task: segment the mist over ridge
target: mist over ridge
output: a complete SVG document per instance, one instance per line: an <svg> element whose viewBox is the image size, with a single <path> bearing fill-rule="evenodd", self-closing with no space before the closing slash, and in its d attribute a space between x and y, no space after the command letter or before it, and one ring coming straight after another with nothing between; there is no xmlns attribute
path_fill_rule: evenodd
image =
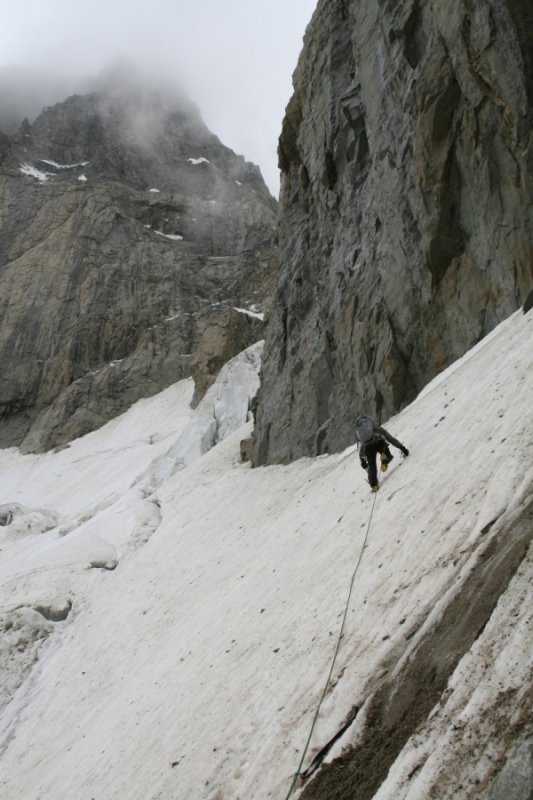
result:
<svg viewBox="0 0 533 800"><path fill-rule="evenodd" d="M316 4L315 0L294 0L289 7L281 0L258 0L252 5L242 0L235 0L229 5L210 0L190 4L180 0L171 4L163 0L154 0L149 5L136 2L94 0L90 5L74 0L67 5L59 0L49 0L30 9L14 6L4 9L0 34L0 130L13 133L23 117L35 118L42 107L61 101L74 92L84 94L91 89L96 75L118 59L128 59L142 71L173 87L182 82L190 97L199 107L208 127L236 152L259 165L272 193L277 196L279 188L276 148L285 106L291 94L291 76L301 49L304 32ZM14 81L19 91L12 90Z"/></svg>

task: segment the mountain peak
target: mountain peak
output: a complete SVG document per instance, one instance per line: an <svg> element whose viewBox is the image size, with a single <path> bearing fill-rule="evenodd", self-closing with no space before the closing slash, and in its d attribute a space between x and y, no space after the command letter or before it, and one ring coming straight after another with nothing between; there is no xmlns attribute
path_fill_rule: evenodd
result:
<svg viewBox="0 0 533 800"><path fill-rule="evenodd" d="M100 425L140 397L151 394L178 379L194 373L199 400L227 359L262 336L262 324L232 309L262 307L269 297L272 269L270 253L276 206L257 167L222 144L203 122L195 106L178 93L146 79L123 63L113 68L90 93L74 95L44 111L15 136L0 138L0 185L12 198L0 231L0 313L0 415L3 419L0 442L38 450L60 444ZM119 363L121 391L114 388ZM11 346L15 335L19 350Z"/></svg>

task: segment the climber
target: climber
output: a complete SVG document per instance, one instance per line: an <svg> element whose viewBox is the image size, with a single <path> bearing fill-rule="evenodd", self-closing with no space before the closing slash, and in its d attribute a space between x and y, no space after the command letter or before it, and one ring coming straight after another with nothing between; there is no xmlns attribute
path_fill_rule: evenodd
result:
<svg viewBox="0 0 533 800"><path fill-rule="evenodd" d="M387 442L400 449L404 456L409 456L409 450L383 428L377 425L371 416L363 415L356 420L356 434L358 445L358 451L361 465L367 472L372 492L378 491L379 486L378 481L376 456L380 452L381 471L386 472L388 465L392 460L393 456L388 446Z"/></svg>

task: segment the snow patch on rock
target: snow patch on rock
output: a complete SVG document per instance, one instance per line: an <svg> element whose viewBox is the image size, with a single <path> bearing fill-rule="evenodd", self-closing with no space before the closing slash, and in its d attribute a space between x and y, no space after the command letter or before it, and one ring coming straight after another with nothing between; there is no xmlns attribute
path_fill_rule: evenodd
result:
<svg viewBox="0 0 533 800"><path fill-rule="evenodd" d="M26 163L22 163L19 168L19 171L23 174L34 178L41 183L47 182L49 177L54 175L49 172L44 172L31 165Z"/></svg>
<svg viewBox="0 0 533 800"><path fill-rule="evenodd" d="M184 237L180 235L176 234L166 234L161 231L157 230L152 231L162 237L163 237L173 241L182 241Z"/></svg>
<svg viewBox="0 0 533 800"><path fill-rule="evenodd" d="M243 309L238 307L234 307L234 310L238 312L252 317L258 319L262 321L264 320L264 315L263 313L259 313L255 311L252 309Z"/></svg>
<svg viewBox="0 0 533 800"><path fill-rule="evenodd" d="M49 159L40 159L41 162L60 170L68 170L73 169L77 167L85 166L89 164L89 161L78 162L71 164L61 164Z"/></svg>

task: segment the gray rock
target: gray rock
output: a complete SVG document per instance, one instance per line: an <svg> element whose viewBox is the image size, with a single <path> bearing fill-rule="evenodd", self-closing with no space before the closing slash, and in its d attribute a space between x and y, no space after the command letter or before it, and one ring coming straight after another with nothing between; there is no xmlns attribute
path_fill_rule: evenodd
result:
<svg viewBox="0 0 533 800"><path fill-rule="evenodd" d="M251 457L252 447L253 442L252 437L249 437L240 441L240 458L241 462L249 462Z"/></svg>
<svg viewBox="0 0 533 800"><path fill-rule="evenodd" d="M339 450L354 442L354 419L364 410L384 420L414 398L423 386L520 306L531 287L533 142L531 133L533 81L532 4L503 0L401 1L349 0L337 3L321 0L307 30L279 142L279 161L282 172L277 291L269 321L255 424L253 463L287 462L303 455Z"/></svg>
<svg viewBox="0 0 533 800"><path fill-rule="evenodd" d="M530 800L533 796L533 741L529 739L518 743L513 747L504 766L492 786L490 794L490 800Z"/></svg>
<svg viewBox="0 0 533 800"><path fill-rule="evenodd" d="M180 98L173 103L150 88L125 82L90 95L75 96L43 112L31 126L27 122L14 137L0 136L0 446L21 445L24 451L39 451L64 444L73 438L94 429L135 402L195 372L199 400L225 359L264 336L259 325L233 321L232 307L264 309L271 292L272 272L271 244L277 205L268 191L257 168L227 148L205 127L195 107ZM207 338L212 356L202 361Z"/></svg>
<svg viewBox="0 0 533 800"><path fill-rule="evenodd" d="M16 513L21 511L21 507L17 504L5 504L0 506L0 526L5 527L10 526L13 520Z"/></svg>
<svg viewBox="0 0 533 800"><path fill-rule="evenodd" d="M108 571L114 571L118 565L118 561L115 559L106 560L99 559L95 560L91 560L89 568L101 569Z"/></svg>

